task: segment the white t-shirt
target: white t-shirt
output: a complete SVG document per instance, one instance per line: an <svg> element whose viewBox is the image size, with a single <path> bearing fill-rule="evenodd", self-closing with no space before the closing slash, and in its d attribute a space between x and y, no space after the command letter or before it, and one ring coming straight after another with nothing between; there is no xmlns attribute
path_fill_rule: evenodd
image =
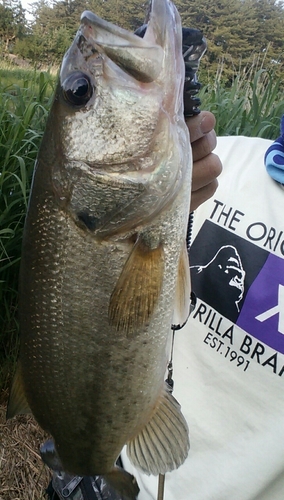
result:
<svg viewBox="0 0 284 500"><path fill-rule="evenodd" d="M174 395L180 403L189 427L191 447L187 460L178 470L166 474L164 500L284 500L284 195L283 188L269 177L264 166L264 155L272 141L257 138L219 137L216 152L224 163L216 194L195 212L191 253L192 287L198 298L196 307L185 328L176 334L174 353ZM141 474L130 465L124 453L123 462L127 469L135 475L141 489L139 500L156 500L158 478Z"/></svg>

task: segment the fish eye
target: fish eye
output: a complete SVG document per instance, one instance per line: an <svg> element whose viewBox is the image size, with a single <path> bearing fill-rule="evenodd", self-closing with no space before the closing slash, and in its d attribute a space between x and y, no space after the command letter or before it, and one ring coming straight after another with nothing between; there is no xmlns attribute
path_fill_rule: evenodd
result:
<svg viewBox="0 0 284 500"><path fill-rule="evenodd" d="M93 92L93 88L90 81L89 77L85 74L79 71L73 73L66 78L62 84L62 88L64 99L70 104L80 107L84 106L88 102L92 96Z"/></svg>

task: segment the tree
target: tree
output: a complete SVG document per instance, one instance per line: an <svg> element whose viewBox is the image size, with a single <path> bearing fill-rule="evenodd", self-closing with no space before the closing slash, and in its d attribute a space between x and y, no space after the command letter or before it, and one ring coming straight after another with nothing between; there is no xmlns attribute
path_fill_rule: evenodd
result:
<svg viewBox="0 0 284 500"><path fill-rule="evenodd" d="M208 73L215 75L218 66L222 62L223 74L229 80L235 72L241 68L245 68L258 55L266 56L266 63L272 64L273 59L280 61L283 51L283 28L284 16L283 3L276 0L218 0L214 2L210 0L191 0L189 9L187 0L175 0L184 26L191 26L202 30L208 42L208 50L202 64Z"/></svg>
<svg viewBox="0 0 284 500"><path fill-rule="evenodd" d="M275 0L205 0L190 0L190 7L187 0L175 0L184 26L199 28L204 34L208 43L208 50L202 62L202 66L209 75L215 75L218 68L222 65L224 78L230 80L234 74L240 70L244 70L251 65L252 60L260 57L266 66L274 66L278 72L284 71L283 64L283 49L284 15L283 2ZM66 49L70 44L79 26L81 13L85 10L90 10L106 20L133 31L143 23L146 8L143 0L52 0L51 4L46 0L39 0L33 4L34 21L21 42L16 44L22 54L36 62L59 63ZM5 25L8 29L11 24L11 13L9 9L2 17L2 23L8 17ZM4 0L16 3L20 0ZM14 32L7 37L14 36Z"/></svg>
<svg viewBox="0 0 284 500"><path fill-rule="evenodd" d="M17 0L3 0L0 4L0 41L4 52L8 52L11 45L16 39L24 36L26 31L26 22L23 8L21 2Z"/></svg>

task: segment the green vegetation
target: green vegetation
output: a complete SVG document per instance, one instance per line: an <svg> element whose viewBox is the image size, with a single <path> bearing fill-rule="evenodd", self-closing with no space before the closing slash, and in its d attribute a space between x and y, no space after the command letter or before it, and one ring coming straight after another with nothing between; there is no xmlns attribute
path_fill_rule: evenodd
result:
<svg viewBox="0 0 284 500"><path fill-rule="evenodd" d="M1 81L0 90L0 156L1 160L0 181L0 387L6 384L17 350L18 327L17 322L17 298L18 276L22 234L24 220L27 204L30 182L33 168L51 100L51 96L55 79L45 72L39 74L21 71L9 72L3 68L0 72ZM18 78L19 84L10 84Z"/></svg>
<svg viewBox="0 0 284 500"><path fill-rule="evenodd" d="M248 72L237 73L230 84L223 85L222 80L222 75L218 74L214 82L206 84L201 90L200 97L202 102L203 108L212 112L216 118L216 134L220 136L225 135L237 135L256 136L269 139L276 139L279 134L279 128L280 118L284 112L284 104L283 83L281 78L276 76L274 72L251 66Z"/></svg>
<svg viewBox="0 0 284 500"><path fill-rule="evenodd" d="M211 76L215 74L222 64L222 75L223 81L230 80L236 72L242 70L251 64L252 55L256 56L260 54L265 55L265 68L270 69L274 68L278 75L283 74L283 40L284 16L283 1L271 0L194 0L189 3L182 0L175 0L181 14L183 25L201 29L208 41L208 51L205 58L204 65Z"/></svg>
<svg viewBox="0 0 284 500"><path fill-rule="evenodd" d="M230 81L236 70L242 69L250 63L252 54L265 54L265 69L273 69L277 75L283 75L283 47L284 17L283 0L217 0L175 0L181 16L183 25L201 29L208 41L208 51L204 59L203 66L213 79L220 64L223 68L223 80ZM30 4L34 19L26 21L20 0L0 0L0 53L11 53L30 60L34 64L55 64L59 62L78 28L81 13L85 10L91 10L101 17L130 30L134 30L143 23L146 3L140 0L80 0L39 0Z"/></svg>

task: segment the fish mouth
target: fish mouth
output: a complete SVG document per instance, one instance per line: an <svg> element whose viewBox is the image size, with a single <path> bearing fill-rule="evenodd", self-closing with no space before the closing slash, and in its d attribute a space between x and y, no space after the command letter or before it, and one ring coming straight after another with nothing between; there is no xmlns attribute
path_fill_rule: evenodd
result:
<svg viewBox="0 0 284 500"><path fill-rule="evenodd" d="M126 72L142 83L149 83L157 79L160 73L162 68L164 52L161 41L162 39L161 32L168 14L166 6L169 0L154 0L151 3L151 10L149 14L149 20L145 34L143 38L120 27L106 21L100 18L91 11L84 11L81 17L81 25L79 31L89 45L90 43L98 53L107 55L110 59Z"/></svg>
<svg viewBox="0 0 284 500"><path fill-rule="evenodd" d="M179 58L179 51L181 51L182 37L181 28L176 31L176 24L180 25L180 19L177 11L171 0L152 0L150 9L146 17L147 24L143 24L143 37L141 29L137 34L128 31L99 17L91 11L84 11L81 16L81 23L73 43L65 55L61 66L60 79L63 83L71 72L81 70L86 79L85 85L86 89L88 85L88 76L92 67L98 76L103 73L104 64L109 60L141 84L156 82L164 85L165 75L173 72ZM171 71L168 66L170 61L172 66ZM174 33L175 42L173 39L172 28ZM89 94L86 93L86 101ZM184 64L181 65L184 71Z"/></svg>
<svg viewBox="0 0 284 500"><path fill-rule="evenodd" d="M168 146L167 134L173 134L171 126L182 112L182 99L184 75L184 62L182 56L182 35L180 17L171 0L153 0L146 27L142 37L106 21L89 11L83 12L79 29L72 44L66 53L61 66L58 90L59 102L64 113L64 156L71 161L84 162L89 171L110 169L114 173L134 172L136 183L137 172L143 171L143 178L154 171L156 164L164 165L163 155ZM86 129L86 134L81 136L81 127ZM159 148L162 141L164 148Z"/></svg>

